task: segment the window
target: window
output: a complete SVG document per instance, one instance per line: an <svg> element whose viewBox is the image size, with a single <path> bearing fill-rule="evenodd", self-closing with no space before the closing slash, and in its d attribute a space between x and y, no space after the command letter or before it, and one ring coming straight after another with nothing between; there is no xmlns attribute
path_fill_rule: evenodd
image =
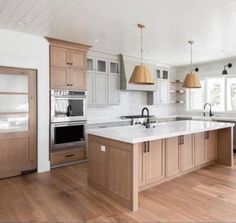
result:
<svg viewBox="0 0 236 223"><path fill-rule="evenodd" d="M207 94L207 98L206 102L210 103L212 105L212 109L215 111L224 111L225 109L225 79L223 78L212 78L207 80L207 91L206 89Z"/></svg>
<svg viewBox="0 0 236 223"><path fill-rule="evenodd" d="M203 109L204 104L208 102L212 105L212 108L213 112L223 112L227 111L232 112L236 111L236 76L232 76L230 77L220 77L206 78L202 80L201 81L202 88L196 89L188 89L187 100L187 110L190 111L202 111Z"/></svg>
<svg viewBox="0 0 236 223"><path fill-rule="evenodd" d="M236 78L234 77L232 78L227 78L227 110L230 111L236 111Z"/></svg>
<svg viewBox="0 0 236 223"><path fill-rule="evenodd" d="M189 89L189 110L201 110L203 109L204 101L204 82L202 79L201 84L202 87L201 88L191 89Z"/></svg>

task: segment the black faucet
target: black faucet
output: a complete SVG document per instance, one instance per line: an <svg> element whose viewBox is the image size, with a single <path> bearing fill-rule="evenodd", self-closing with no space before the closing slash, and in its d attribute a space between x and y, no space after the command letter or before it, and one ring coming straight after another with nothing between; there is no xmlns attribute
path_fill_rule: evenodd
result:
<svg viewBox="0 0 236 223"><path fill-rule="evenodd" d="M149 109L146 107L145 106L142 110L142 118L144 116L144 112L146 109L147 113L147 122L145 123L145 127L148 128L150 128L150 120Z"/></svg>
<svg viewBox="0 0 236 223"><path fill-rule="evenodd" d="M211 118L213 116L212 109L212 105L209 103L205 103L204 106L204 114L203 112L204 116L206 116L205 109L208 104L209 108L210 106L209 115Z"/></svg>

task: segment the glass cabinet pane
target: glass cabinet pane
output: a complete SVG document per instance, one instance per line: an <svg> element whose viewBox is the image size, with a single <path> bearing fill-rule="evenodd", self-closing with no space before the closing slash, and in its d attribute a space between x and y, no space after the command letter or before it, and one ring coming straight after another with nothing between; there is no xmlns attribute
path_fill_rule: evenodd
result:
<svg viewBox="0 0 236 223"><path fill-rule="evenodd" d="M168 71L164 70L163 71L163 79L168 79Z"/></svg>
<svg viewBox="0 0 236 223"><path fill-rule="evenodd" d="M106 61L102 60L98 60L97 63L97 71L102 72L106 72Z"/></svg>
<svg viewBox="0 0 236 223"><path fill-rule="evenodd" d="M118 74L119 72L119 64L115 62L110 62L110 73Z"/></svg>
<svg viewBox="0 0 236 223"><path fill-rule="evenodd" d="M87 70L94 70L94 60L91 58L87 58Z"/></svg>
<svg viewBox="0 0 236 223"><path fill-rule="evenodd" d="M28 93L28 77L23 75L14 75L4 74L0 74L0 92L9 92Z"/></svg>
<svg viewBox="0 0 236 223"><path fill-rule="evenodd" d="M28 115L26 114L15 115L11 115L7 114L9 115L0 115L0 132L13 131L27 131L28 129Z"/></svg>
<svg viewBox="0 0 236 223"><path fill-rule="evenodd" d="M10 95L0 94L0 112L6 112L4 113L11 112L28 112L28 95Z"/></svg>
<svg viewBox="0 0 236 223"><path fill-rule="evenodd" d="M161 79L161 71L158 69L156 69L156 77L157 79Z"/></svg>

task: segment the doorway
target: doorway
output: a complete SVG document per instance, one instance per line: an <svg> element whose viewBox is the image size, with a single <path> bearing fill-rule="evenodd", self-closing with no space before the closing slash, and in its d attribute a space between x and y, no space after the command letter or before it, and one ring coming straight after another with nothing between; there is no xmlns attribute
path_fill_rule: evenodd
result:
<svg viewBox="0 0 236 223"><path fill-rule="evenodd" d="M37 93L37 71L32 69L13 68L0 66L0 179L24 174L36 171L37 167Z"/></svg>

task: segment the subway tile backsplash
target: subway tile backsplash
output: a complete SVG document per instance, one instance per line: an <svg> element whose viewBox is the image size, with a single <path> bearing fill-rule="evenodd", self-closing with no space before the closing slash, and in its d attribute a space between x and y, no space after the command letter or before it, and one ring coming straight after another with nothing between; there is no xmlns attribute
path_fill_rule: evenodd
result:
<svg viewBox="0 0 236 223"><path fill-rule="evenodd" d="M148 107L150 111L150 115L160 116L169 115L175 115L176 113L176 105L174 104L167 104L151 105L153 106L147 105L147 93L145 92L122 91L121 90L120 96L120 103L119 105L109 106L89 106L88 109L88 119L91 120L98 119L119 118L120 116L127 115L134 115L141 114L141 111L143 107Z"/></svg>

